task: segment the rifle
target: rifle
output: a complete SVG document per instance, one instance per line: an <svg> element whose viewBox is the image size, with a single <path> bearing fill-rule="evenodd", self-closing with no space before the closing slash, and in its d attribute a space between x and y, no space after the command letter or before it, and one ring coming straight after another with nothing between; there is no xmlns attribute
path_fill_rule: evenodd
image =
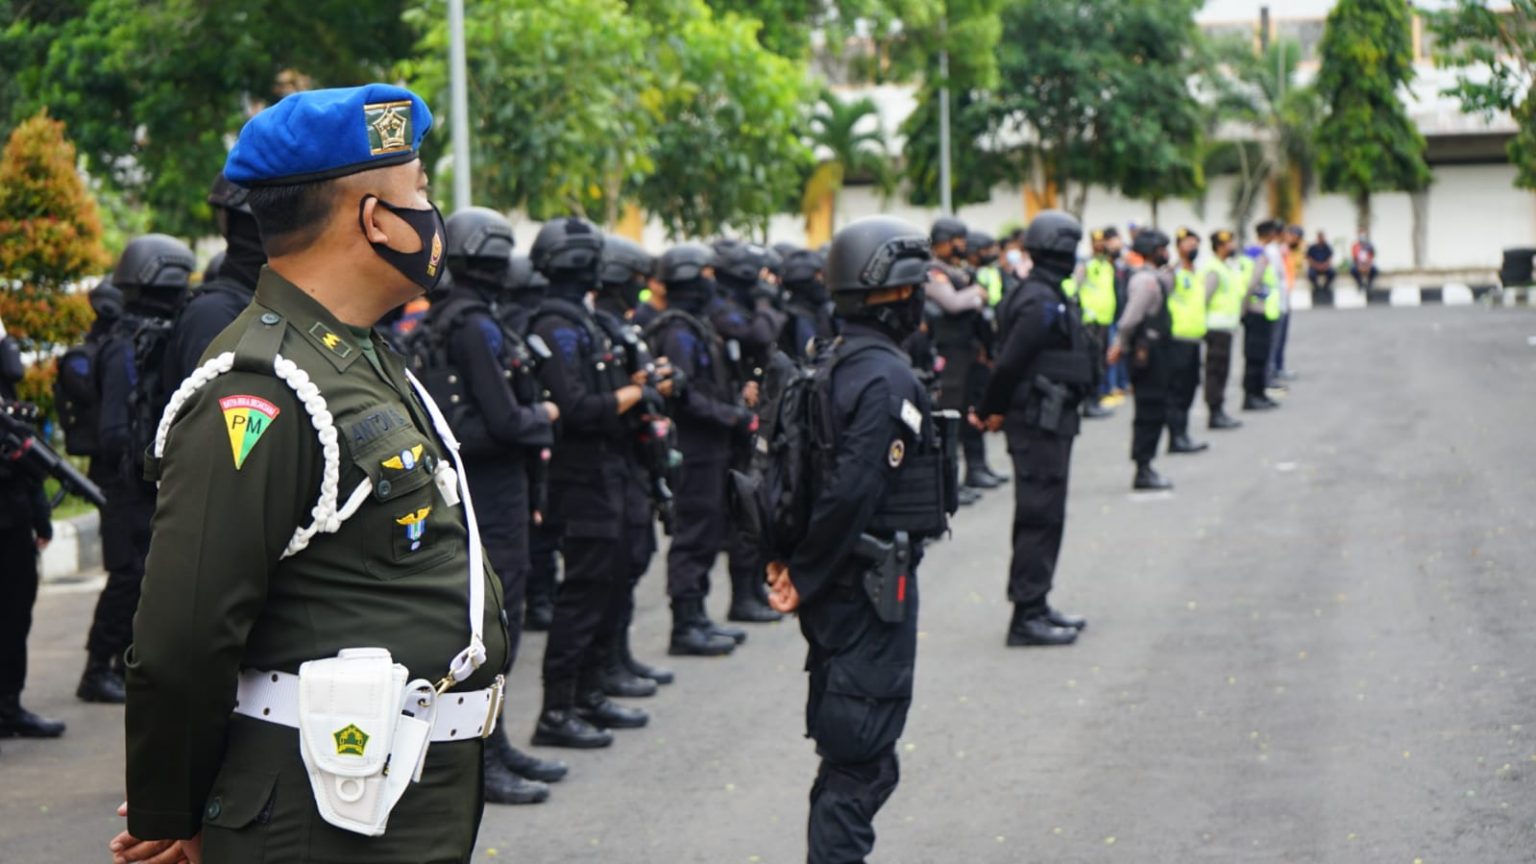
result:
<svg viewBox="0 0 1536 864"><path fill-rule="evenodd" d="M661 380L657 372L657 364L647 344L630 327L624 327L616 335L625 348L630 374L642 371L646 373L648 383L642 388L641 403L625 415L634 432L638 453L647 475L650 496L655 513L666 536L673 536L675 528L675 497L671 487L671 473L682 462L682 454L675 448L676 433L666 409L665 401L657 388ZM683 384L675 372L673 387L678 387Z"/></svg>
<svg viewBox="0 0 1536 864"><path fill-rule="evenodd" d="M105 506L105 497L98 487L36 436L32 426L39 418L38 408L28 403L0 401L0 462L40 482L49 475L59 482L60 490L52 503L56 507L67 493L72 493L89 501L99 508Z"/></svg>

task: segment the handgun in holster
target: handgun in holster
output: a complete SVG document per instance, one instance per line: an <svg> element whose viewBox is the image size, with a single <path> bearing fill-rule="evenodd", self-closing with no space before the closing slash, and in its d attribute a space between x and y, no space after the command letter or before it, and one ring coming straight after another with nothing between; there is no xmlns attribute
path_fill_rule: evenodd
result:
<svg viewBox="0 0 1536 864"><path fill-rule="evenodd" d="M1068 410L1067 405L1070 395L1067 385L1058 384L1043 376L1037 375L1033 383L1039 402L1038 418L1036 424L1039 428L1054 432L1060 427L1062 416Z"/></svg>
<svg viewBox="0 0 1536 864"><path fill-rule="evenodd" d="M867 565L862 580L864 590L874 607L878 618L884 623L899 623L905 620L911 567L911 543L907 532L897 532L890 541L883 541L869 534L861 534L853 553Z"/></svg>

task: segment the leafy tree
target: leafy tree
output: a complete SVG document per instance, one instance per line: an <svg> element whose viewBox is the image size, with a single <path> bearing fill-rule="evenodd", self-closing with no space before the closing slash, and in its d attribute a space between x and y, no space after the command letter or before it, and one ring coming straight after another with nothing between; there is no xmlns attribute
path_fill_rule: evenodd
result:
<svg viewBox="0 0 1536 864"><path fill-rule="evenodd" d="M624 190L636 184L653 168L650 156L661 97L644 56L650 32L644 22L631 16L621 0L566 0L558 5L542 0L481 0L465 22L475 203L503 209L524 208L538 220L572 212L616 222ZM408 81L436 106L445 129L449 121L448 36L445 5L439 0L407 13L408 21L422 30L415 58L399 66ZM432 139L432 154L448 149L447 134Z"/></svg>
<svg viewBox="0 0 1536 864"><path fill-rule="evenodd" d="M657 32L670 34L670 38L654 41L653 63L660 119L651 156L653 168L635 187L638 202L663 223L671 236L703 236L718 233L728 226L747 232L760 232L785 203L784 189L800 189L801 173L812 157L800 135L807 85L804 65L763 49L757 42L758 22L731 14L715 16L701 0L655 0L647 8Z"/></svg>
<svg viewBox="0 0 1536 864"><path fill-rule="evenodd" d="M408 52L413 36L400 17L410 0L386 0L365 4L339 0L69 0L73 15L37 14L36 9L49 7L51 0L43 0L30 16L19 18L5 30L6 43L33 46L46 39L44 58L20 70L8 87L17 94L10 108L13 119L43 106L68 123L93 175L126 194L129 203L150 209L153 229L189 237L207 232L210 216L205 200L209 184L225 159L228 139L252 112L297 86L346 86L382 79L394 60Z"/></svg>
<svg viewBox="0 0 1536 864"><path fill-rule="evenodd" d="M1356 201L1358 229L1368 230L1371 220L1371 194L1378 191L1418 191L1427 187L1432 177L1424 160L1425 141L1404 109L1398 91L1413 79L1410 10L1405 0L1339 0L1328 16L1321 48L1321 64L1316 85L1326 113L1317 132L1318 166L1322 189L1346 193Z"/></svg>
<svg viewBox="0 0 1536 864"><path fill-rule="evenodd" d="M847 103L829 91L824 91L809 121L811 136L819 161L806 184L802 208L807 215L830 203L829 221L834 228L841 190L849 178L871 179L883 192L889 193L894 181L878 109L872 99L866 97Z"/></svg>
<svg viewBox="0 0 1536 864"><path fill-rule="evenodd" d="M1531 87L1536 80L1536 0L1509 0L1507 9L1497 11L1481 0L1455 0L1455 4L1436 12L1424 12L1424 21L1435 37L1437 62L1446 67L1460 70L1455 85L1441 94L1460 97L1464 112L1490 116L1499 110L1513 115L1519 131L1506 147L1511 162L1517 169L1516 186L1536 190L1536 104Z"/></svg>
<svg viewBox="0 0 1536 864"><path fill-rule="evenodd" d="M1257 54L1248 39L1215 46L1213 53L1219 65L1207 81L1215 90L1212 120L1236 123L1245 131L1241 138L1216 143L1207 153L1206 171L1237 175L1228 214L1239 236L1244 236L1258 200L1266 188L1274 189L1270 214L1294 223L1299 217L1300 205L1314 183L1315 135L1321 111L1315 90L1298 82L1296 72L1300 57L1299 43L1279 40Z"/></svg>

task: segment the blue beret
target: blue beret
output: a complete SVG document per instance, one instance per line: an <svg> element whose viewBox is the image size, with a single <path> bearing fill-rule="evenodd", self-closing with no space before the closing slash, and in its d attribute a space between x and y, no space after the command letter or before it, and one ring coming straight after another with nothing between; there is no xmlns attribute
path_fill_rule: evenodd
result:
<svg viewBox="0 0 1536 864"><path fill-rule="evenodd" d="M386 84L372 84L360 87L295 92L257 114L243 128L225 163L224 176L231 182L247 187L289 185L331 179L370 169L405 163L416 158L419 145L432 125L432 114L424 102L410 90Z"/></svg>

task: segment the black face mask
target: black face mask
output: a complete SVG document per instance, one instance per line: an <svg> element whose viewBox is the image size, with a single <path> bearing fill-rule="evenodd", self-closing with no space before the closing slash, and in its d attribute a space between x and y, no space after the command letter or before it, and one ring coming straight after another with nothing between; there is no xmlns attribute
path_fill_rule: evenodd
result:
<svg viewBox="0 0 1536 864"><path fill-rule="evenodd" d="M377 200L379 205L405 221L419 236L422 248L418 252L404 253L383 244L369 241L376 253L425 292L432 293L438 288L444 273L443 259L445 227L443 217L435 205L425 209L406 208L393 205L374 195L366 195L360 203L360 226L362 222L362 210L369 199Z"/></svg>
<svg viewBox="0 0 1536 864"><path fill-rule="evenodd" d="M1187 253L1187 260L1191 262L1191 263L1195 261L1199 255L1200 250L1197 246L1196 248L1192 250Z"/></svg>
<svg viewBox="0 0 1536 864"><path fill-rule="evenodd" d="M999 258L999 254L986 254L979 257L980 266L990 266L995 264Z"/></svg>
<svg viewBox="0 0 1536 864"><path fill-rule="evenodd" d="M1169 262L1169 252L1165 249L1160 249L1154 252L1150 259L1155 267L1165 267Z"/></svg>
<svg viewBox="0 0 1536 864"><path fill-rule="evenodd" d="M926 296L921 286L916 286L906 302L895 302L878 306L873 318L892 332L898 341L905 338L918 330L922 325L926 303Z"/></svg>

